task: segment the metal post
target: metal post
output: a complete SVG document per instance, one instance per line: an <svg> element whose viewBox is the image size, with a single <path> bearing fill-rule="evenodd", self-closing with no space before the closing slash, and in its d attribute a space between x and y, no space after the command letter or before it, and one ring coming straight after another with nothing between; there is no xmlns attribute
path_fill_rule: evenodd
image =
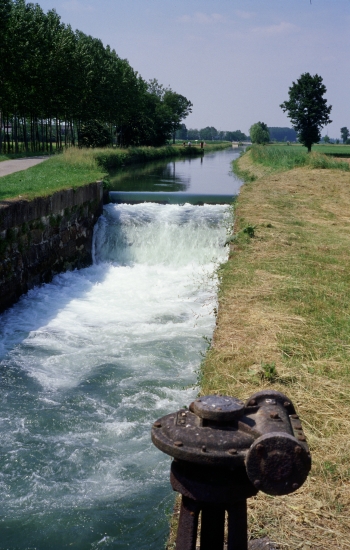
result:
<svg viewBox="0 0 350 550"><path fill-rule="evenodd" d="M228 543L227 550L248 550L247 531L247 501L245 500L230 505L228 509Z"/></svg>
<svg viewBox="0 0 350 550"><path fill-rule="evenodd" d="M225 510L224 506L209 504L202 504L201 523L200 550L223 550L224 540Z"/></svg>
<svg viewBox="0 0 350 550"><path fill-rule="evenodd" d="M179 523L176 542L176 549L185 550L196 550L196 545L198 524L198 520L200 509L199 503L182 495Z"/></svg>

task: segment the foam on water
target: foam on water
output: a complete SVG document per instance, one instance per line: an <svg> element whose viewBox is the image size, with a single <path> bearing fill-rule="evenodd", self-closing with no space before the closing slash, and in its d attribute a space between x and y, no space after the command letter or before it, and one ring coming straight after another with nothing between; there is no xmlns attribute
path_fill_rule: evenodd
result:
<svg viewBox="0 0 350 550"><path fill-rule="evenodd" d="M1 521L0 530L2 543L9 548L61 549L71 547L83 550L90 548L160 548L167 531L166 511L170 511L173 497L168 483L170 459L155 449L150 440L150 427L156 418L189 403L195 394L196 373L206 344L202 336L210 336L215 322L213 311L216 301L215 266L226 257L225 247L227 208L222 206L170 206L145 204L141 205L108 205L95 228L94 263L91 267L57 276L52 283L33 289L0 318L0 433L3 450L0 460Z"/></svg>

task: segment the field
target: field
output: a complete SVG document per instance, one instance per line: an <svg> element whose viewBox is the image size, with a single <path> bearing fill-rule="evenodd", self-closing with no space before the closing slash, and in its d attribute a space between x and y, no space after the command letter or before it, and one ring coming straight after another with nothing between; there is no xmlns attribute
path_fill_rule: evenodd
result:
<svg viewBox="0 0 350 550"><path fill-rule="evenodd" d="M306 149L300 146L289 146L269 145L265 146L261 145L254 145L249 148L251 157L254 162L260 164L269 169L271 173L276 171L287 170L298 167L307 167L317 169L332 169L346 171L350 171L350 165L348 159L338 159L320 152L317 150L313 151L309 154ZM235 169L238 176L239 164L235 164Z"/></svg>
<svg viewBox="0 0 350 550"><path fill-rule="evenodd" d="M243 187L235 207L235 233L238 237L231 246L229 260L219 269L220 287L217 326L211 347L203 363L200 382L202 394L219 393L245 398L262 388L272 388L286 393L297 407L311 451L313 464L311 473L304 486L291 495L283 497L271 497L261 494L249 501L249 531L252 538L268 536L277 543L279 549L334 550L350 548L350 519L348 514L350 503L350 317L349 309L350 273L350 175L348 171L307 165L288 170L284 167L279 170L252 160L252 150L238 159L238 172L251 176ZM254 237L241 230L248 226L254 229Z"/></svg>
<svg viewBox="0 0 350 550"><path fill-rule="evenodd" d="M345 155L350 157L350 145L338 144L316 144L312 146L312 151L315 152L330 155L341 155L341 156ZM301 145L296 143L292 143L291 145L287 145L284 143L277 143L273 146L282 147L288 147L297 148L307 152L307 148L306 148Z"/></svg>

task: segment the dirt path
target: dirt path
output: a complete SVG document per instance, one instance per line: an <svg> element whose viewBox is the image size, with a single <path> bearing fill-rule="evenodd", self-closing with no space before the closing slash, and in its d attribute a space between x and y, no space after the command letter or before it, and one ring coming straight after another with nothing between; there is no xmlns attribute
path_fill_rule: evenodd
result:
<svg viewBox="0 0 350 550"><path fill-rule="evenodd" d="M35 157L25 158L9 160L0 162L0 177L8 175L15 172L22 171L38 164L49 158L48 156L39 156Z"/></svg>

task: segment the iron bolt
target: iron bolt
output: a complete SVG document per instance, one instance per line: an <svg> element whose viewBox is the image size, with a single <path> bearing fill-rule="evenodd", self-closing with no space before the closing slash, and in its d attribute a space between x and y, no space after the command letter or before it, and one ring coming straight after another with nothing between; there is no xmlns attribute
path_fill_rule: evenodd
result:
<svg viewBox="0 0 350 550"><path fill-rule="evenodd" d="M271 414L270 412L270 417L273 419L279 419L279 414L276 412L272 412Z"/></svg>
<svg viewBox="0 0 350 550"><path fill-rule="evenodd" d="M299 488L299 484L298 483L294 483L292 486L293 490L297 490Z"/></svg>
<svg viewBox="0 0 350 550"><path fill-rule="evenodd" d="M297 454L301 454L302 450L303 449L299 446L297 446L295 447L295 451Z"/></svg>
<svg viewBox="0 0 350 550"><path fill-rule="evenodd" d="M299 441L301 441L305 442L306 440L305 436L303 436L299 435L298 438Z"/></svg>
<svg viewBox="0 0 350 550"><path fill-rule="evenodd" d="M228 450L228 453L232 455L233 455L237 454L237 450L235 449L232 449Z"/></svg>
<svg viewBox="0 0 350 550"><path fill-rule="evenodd" d="M265 448L263 444L259 443L256 447L256 449L259 453L260 452L264 451L264 447Z"/></svg>
<svg viewBox="0 0 350 550"><path fill-rule="evenodd" d="M255 488L259 489L261 485L261 481L259 480L255 480L254 483Z"/></svg>
<svg viewBox="0 0 350 550"><path fill-rule="evenodd" d="M175 446L179 447L183 446L183 443L180 441L175 441L174 444Z"/></svg>
<svg viewBox="0 0 350 550"><path fill-rule="evenodd" d="M154 423L154 427L159 428L161 427L161 423L158 421Z"/></svg>
<svg viewBox="0 0 350 550"><path fill-rule="evenodd" d="M255 406L256 404L256 400L254 399L249 402L249 406Z"/></svg>
<svg viewBox="0 0 350 550"><path fill-rule="evenodd" d="M291 403L287 401L284 402L284 407L287 408L291 405Z"/></svg>
<svg viewBox="0 0 350 550"><path fill-rule="evenodd" d="M297 414L293 414L292 413L291 418L295 419L299 419L299 416Z"/></svg>
<svg viewBox="0 0 350 550"><path fill-rule="evenodd" d="M207 448L206 450L206 446L203 445L202 448L202 452L206 452Z"/></svg>

